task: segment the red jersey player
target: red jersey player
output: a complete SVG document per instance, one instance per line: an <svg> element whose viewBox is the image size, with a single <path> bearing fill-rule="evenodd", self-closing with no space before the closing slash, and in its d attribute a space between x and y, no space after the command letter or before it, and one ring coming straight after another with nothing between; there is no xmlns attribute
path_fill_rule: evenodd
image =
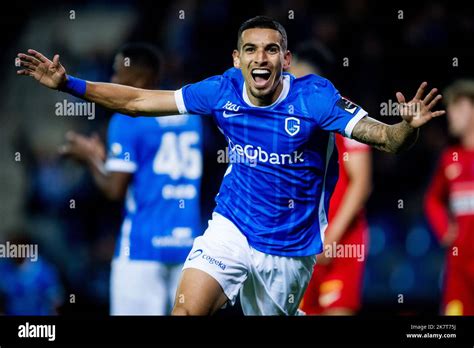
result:
<svg viewBox="0 0 474 348"><path fill-rule="evenodd" d="M336 142L339 154L339 179L330 202L329 214L329 225L325 235L325 251L319 255L312 278L306 291L301 308L307 314L354 315L360 307L363 275L367 250L368 228L363 209L366 200L370 192L371 170L370 147L352 140L336 135Z"/></svg>
<svg viewBox="0 0 474 348"><path fill-rule="evenodd" d="M312 279L309 284L300 307L306 314L347 315L355 314L360 307L363 275L367 250L368 228L363 208L371 190L371 158L370 147L353 140L336 135L336 141L339 157L339 178L332 197L328 214L329 220L329 226L325 233L325 248L323 253L318 256ZM292 64L290 72L297 77L312 73L320 73L325 52L316 46L314 50L309 46L299 50Z"/></svg>
<svg viewBox="0 0 474 348"><path fill-rule="evenodd" d="M447 248L442 306L441 310L444 315L474 315L474 80L461 80L456 82L446 90L445 96L447 105L449 128L451 134L459 138L459 144L448 148L442 153L440 162L426 195L425 208L428 219L440 243Z"/></svg>

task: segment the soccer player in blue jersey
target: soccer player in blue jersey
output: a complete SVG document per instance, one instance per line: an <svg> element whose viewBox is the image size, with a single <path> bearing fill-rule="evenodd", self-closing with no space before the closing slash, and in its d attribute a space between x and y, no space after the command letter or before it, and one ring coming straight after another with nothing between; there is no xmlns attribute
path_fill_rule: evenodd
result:
<svg viewBox="0 0 474 348"><path fill-rule="evenodd" d="M334 131L393 154L409 148L418 137L418 128L444 111L431 111L441 97L434 88L424 97L426 83L421 84L414 98L408 104L401 93L397 93L403 120L393 126L371 119L362 108L342 97L337 90L327 79L314 75L298 78L283 72L291 65L291 54L287 47L287 35L281 24L267 17L259 16L244 22L239 29L237 47L233 53L233 67L224 73L174 91L145 90L118 85L85 81L68 76L57 55L51 61L37 51L28 50L28 54L19 54L23 68L17 74L31 76L47 87L62 90L128 115L167 115L186 112L212 116L228 141L233 160L229 166L216 199L217 205L204 235L197 238L184 266L173 311L177 315L204 315L213 313L227 303L234 303L239 295L244 314L294 315L311 276L316 254L320 253L327 223L328 202L337 179L337 155L334 145Z"/></svg>
<svg viewBox="0 0 474 348"><path fill-rule="evenodd" d="M120 200L126 197L125 215L111 268L110 299L112 315L164 315L170 313L184 261L192 246L194 238L201 233L200 220L199 197L202 162L201 148L202 136L200 118L187 115L154 118L142 117L135 119L117 113L112 116L108 131L108 155L97 137L89 137L71 132L67 134L67 142L62 148L63 153L75 157L87 164L98 187L111 199ZM115 58L112 82L139 88L156 88L160 72L160 55L154 47L147 44L136 43L124 45Z"/></svg>

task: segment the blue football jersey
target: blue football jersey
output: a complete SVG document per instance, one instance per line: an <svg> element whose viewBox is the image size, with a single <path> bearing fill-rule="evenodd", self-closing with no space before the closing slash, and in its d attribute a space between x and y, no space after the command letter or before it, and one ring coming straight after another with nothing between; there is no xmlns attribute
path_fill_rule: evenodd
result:
<svg viewBox="0 0 474 348"><path fill-rule="evenodd" d="M145 117L133 118L116 113L111 119L108 132L108 157L106 163L106 170L133 173L131 182L128 188L125 206L125 215L116 249L115 257L136 260L152 260L167 263L183 263L192 246L193 239L201 233L199 201L202 170L202 155L201 151L202 133L200 116L194 115L181 115L155 118Z"/></svg>
<svg viewBox="0 0 474 348"><path fill-rule="evenodd" d="M10 259L0 260L0 295L5 298L5 315L56 315L56 307L60 305L63 299L63 290L57 270L51 264L39 257L35 262L27 258L21 265L17 265Z"/></svg>
<svg viewBox="0 0 474 348"><path fill-rule="evenodd" d="M355 124L367 114L362 108L342 97L330 81L314 74L297 79L289 73L283 73L283 89L277 100L271 105L264 107L253 106L248 97L243 76L239 69L231 68L222 75L212 77L200 82L186 86L175 92L175 98L179 111L213 116L219 128L228 141L228 167L216 200L216 211L232 221L246 237L250 245L261 252L283 256L306 256L320 253L323 247L324 233L328 223L327 216L329 201L338 177L338 160L333 131L350 137Z"/></svg>

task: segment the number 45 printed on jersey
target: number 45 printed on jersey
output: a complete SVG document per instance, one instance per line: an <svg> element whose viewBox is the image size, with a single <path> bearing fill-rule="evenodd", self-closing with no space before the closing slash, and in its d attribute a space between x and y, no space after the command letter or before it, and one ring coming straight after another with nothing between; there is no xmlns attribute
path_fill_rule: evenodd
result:
<svg viewBox="0 0 474 348"><path fill-rule="evenodd" d="M169 175L171 179L177 180L183 177L187 179L199 179L202 173L202 158L200 149L196 145L199 141L199 134L193 130L180 133L172 132L167 132L163 134L161 143L153 162L153 169L156 174L165 174Z"/></svg>

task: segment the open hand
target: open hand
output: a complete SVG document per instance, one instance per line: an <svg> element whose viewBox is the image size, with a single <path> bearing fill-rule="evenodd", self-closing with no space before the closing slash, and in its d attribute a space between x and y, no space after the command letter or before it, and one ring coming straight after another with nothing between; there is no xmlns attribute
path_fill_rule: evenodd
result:
<svg viewBox="0 0 474 348"><path fill-rule="evenodd" d="M67 80L66 70L59 61L59 54L54 56L52 61L47 58L42 54L32 49L28 49L28 54L20 53L17 55L20 60L20 65L23 69L17 71L17 75L22 75L34 77L40 83L45 86L52 89L59 89Z"/></svg>
<svg viewBox="0 0 474 348"><path fill-rule="evenodd" d="M445 114L445 110L437 111L432 111L436 104L441 100L442 96L436 93L439 91L434 87L423 99L423 96L428 83L423 82L418 89L414 98L407 103L404 96L401 92L397 92L396 94L400 110L400 114L405 121L413 128L418 128L420 127L435 117L440 116Z"/></svg>

